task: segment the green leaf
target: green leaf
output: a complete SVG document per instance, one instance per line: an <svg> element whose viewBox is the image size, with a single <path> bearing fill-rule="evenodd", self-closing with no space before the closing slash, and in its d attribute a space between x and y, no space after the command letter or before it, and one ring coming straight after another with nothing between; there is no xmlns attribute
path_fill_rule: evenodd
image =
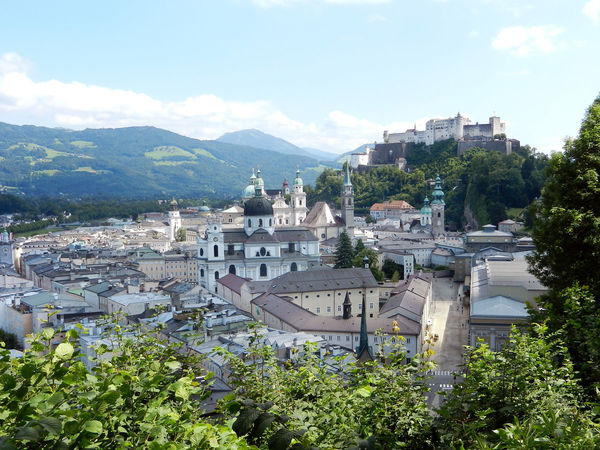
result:
<svg viewBox="0 0 600 450"><path fill-rule="evenodd" d="M59 358L65 360L67 360L71 358L74 352L74 348L73 348L72 344L71 344L67 342L61 342L57 347L55 351L55 355Z"/></svg>
<svg viewBox="0 0 600 450"><path fill-rule="evenodd" d="M21 375L26 379L28 379L35 374L36 369L35 365L31 363L26 363L28 364L24 364L21 368Z"/></svg>
<svg viewBox="0 0 600 450"><path fill-rule="evenodd" d="M15 439L20 440L25 440L36 441L40 439L40 435L37 429L32 427L20 427L15 435Z"/></svg>
<svg viewBox="0 0 600 450"><path fill-rule="evenodd" d="M96 420L89 420L84 423L83 428L84 430L89 432L91 433L98 434L102 433L103 429L102 423L100 421Z"/></svg>
<svg viewBox="0 0 600 450"><path fill-rule="evenodd" d="M42 331L42 336L45 340L49 340L53 338L54 334L55 333L53 328L44 328Z"/></svg>
<svg viewBox="0 0 600 450"><path fill-rule="evenodd" d="M52 417L44 417L39 420L40 425L47 431L52 434L56 435L60 435L62 428L62 422L58 418Z"/></svg>
<svg viewBox="0 0 600 450"><path fill-rule="evenodd" d="M235 422L232 427L235 432L240 436L248 434L252 428L256 419L259 417L260 413L257 409L253 408L249 408L242 411Z"/></svg>
<svg viewBox="0 0 600 450"><path fill-rule="evenodd" d="M360 396L365 398L371 396L372 392L372 387L370 386L364 386L359 388L355 391L355 392Z"/></svg>
<svg viewBox="0 0 600 450"><path fill-rule="evenodd" d="M260 414L260 415L256 420L251 435L256 438L261 437L271 423L275 420L275 416L270 413L265 412Z"/></svg>
<svg viewBox="0 0 600 450"><path fill-rule="evenodd" d="M292 431L285 429L281 429L274 433L271 437L268 442L268 448L271 450L287 450L291 442L295 435Z"/></svg>
<svg viewBox="0 0 600 450"><path fill-rule="evenodd" d="M14 450L17 448L10 442L10 438L7 436L1 436L0 439L0 450Z"/></svg>

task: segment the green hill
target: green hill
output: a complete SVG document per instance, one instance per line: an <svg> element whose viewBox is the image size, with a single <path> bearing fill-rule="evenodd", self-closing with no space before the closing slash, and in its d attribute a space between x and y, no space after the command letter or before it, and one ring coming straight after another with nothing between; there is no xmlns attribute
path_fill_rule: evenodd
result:
<svg viewBox="0 0 600 450"><path fill-rule="evenodd" d="M306 183L313 183L323 168L314 158L298 155L288 155L253 147L209 140L198 140L153 127L135 127L111 129L88 129L80 131L32 126L18 126L0 123L0 187L34 196L48 196L65 195L71 197L99 195L135 198L159 195L174 195L182 197L217 196L237 196L247 184L252 167L260 167L267 187L279 187L284 178L293 179L298 165Z"/></svg>

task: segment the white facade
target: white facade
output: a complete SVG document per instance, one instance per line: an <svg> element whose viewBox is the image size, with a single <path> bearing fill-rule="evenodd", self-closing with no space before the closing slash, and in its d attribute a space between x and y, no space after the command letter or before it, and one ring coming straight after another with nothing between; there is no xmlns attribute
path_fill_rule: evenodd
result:
<svg viewBox="0 0 600 450"><path fill-rule="evenodd" d="M457 116L444 119L431 119L426 122L425 130L410 129L400 133L390 133L386 130L383 134L384 143L423 143L426 145L431 145L441 140L452 139L486 138L491 139L497 134L505 133L505 123L500 122L500 117L490 117L488 124L481 124L477 123L472 125L469 118L458 113Z"/></svg>
<svg viewBox="0 0 600 450"><path fill-rule="evenodd" d="M303 228L286 228L275 230L274 226L265 225L273 222L273 217L253 217L245 217L245 230L222 229L219 223L210 223L206 233L206 239L198 238L198 282L214 293L217 287L217 280L228 273L255 280L268 280L291 271L303 271L320 265L319 242L311 232ZM263 221L263 227L258 226L259 220Z"/></svg>

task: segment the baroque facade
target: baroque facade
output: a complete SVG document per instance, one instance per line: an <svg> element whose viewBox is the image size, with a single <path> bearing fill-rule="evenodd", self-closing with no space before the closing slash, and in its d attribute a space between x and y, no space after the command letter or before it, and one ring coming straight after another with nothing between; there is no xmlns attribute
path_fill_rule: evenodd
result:
<svg viewBox="0 0 600 450"><path fill-rule="evenodd" d="M244 207L244 228L223 229L219 220L210 220L204 237L198 237L198 279L200 284L214 292L217 287L217 280L228 273L256 280L268 280L291 271L302 271L319 266L320 260L318 239L307 229L303 227L290 226L277 229L278 225L275 219L274 209L268 199L262 196L261 184L256 183L254 196L246 201Z"/></svg>

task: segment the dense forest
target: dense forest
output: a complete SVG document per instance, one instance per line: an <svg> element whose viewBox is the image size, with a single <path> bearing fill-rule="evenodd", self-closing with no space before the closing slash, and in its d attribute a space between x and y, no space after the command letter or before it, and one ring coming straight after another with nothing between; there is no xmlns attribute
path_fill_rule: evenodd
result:
<svg viewBox="0 0 600 450"><path fill-rule="evenodd" d="M446 206L446 222L452 227L461 229L468 225L473 228L489 223L496 223L510 216L518 216L522 211L526 220L526 208L540 195L545 179L545 170L549 156L537 153L527 145L508 155L477 148L470 149L462 156L457 156L456 141L448 140L439 142L429 147L418 145L407 155L408 172L393 166L382 166L363 172L354 172L352 176L357 212L366 214L373 203L389 200L404 200L418 208L422 206L426 194L431 198L432 183L438 173L442 177ZM309 204L319 201L325 201L338 205L342 181L340 172L333 169L326 169L317 179L315 187L308 186L306 190Z"/></svg>

